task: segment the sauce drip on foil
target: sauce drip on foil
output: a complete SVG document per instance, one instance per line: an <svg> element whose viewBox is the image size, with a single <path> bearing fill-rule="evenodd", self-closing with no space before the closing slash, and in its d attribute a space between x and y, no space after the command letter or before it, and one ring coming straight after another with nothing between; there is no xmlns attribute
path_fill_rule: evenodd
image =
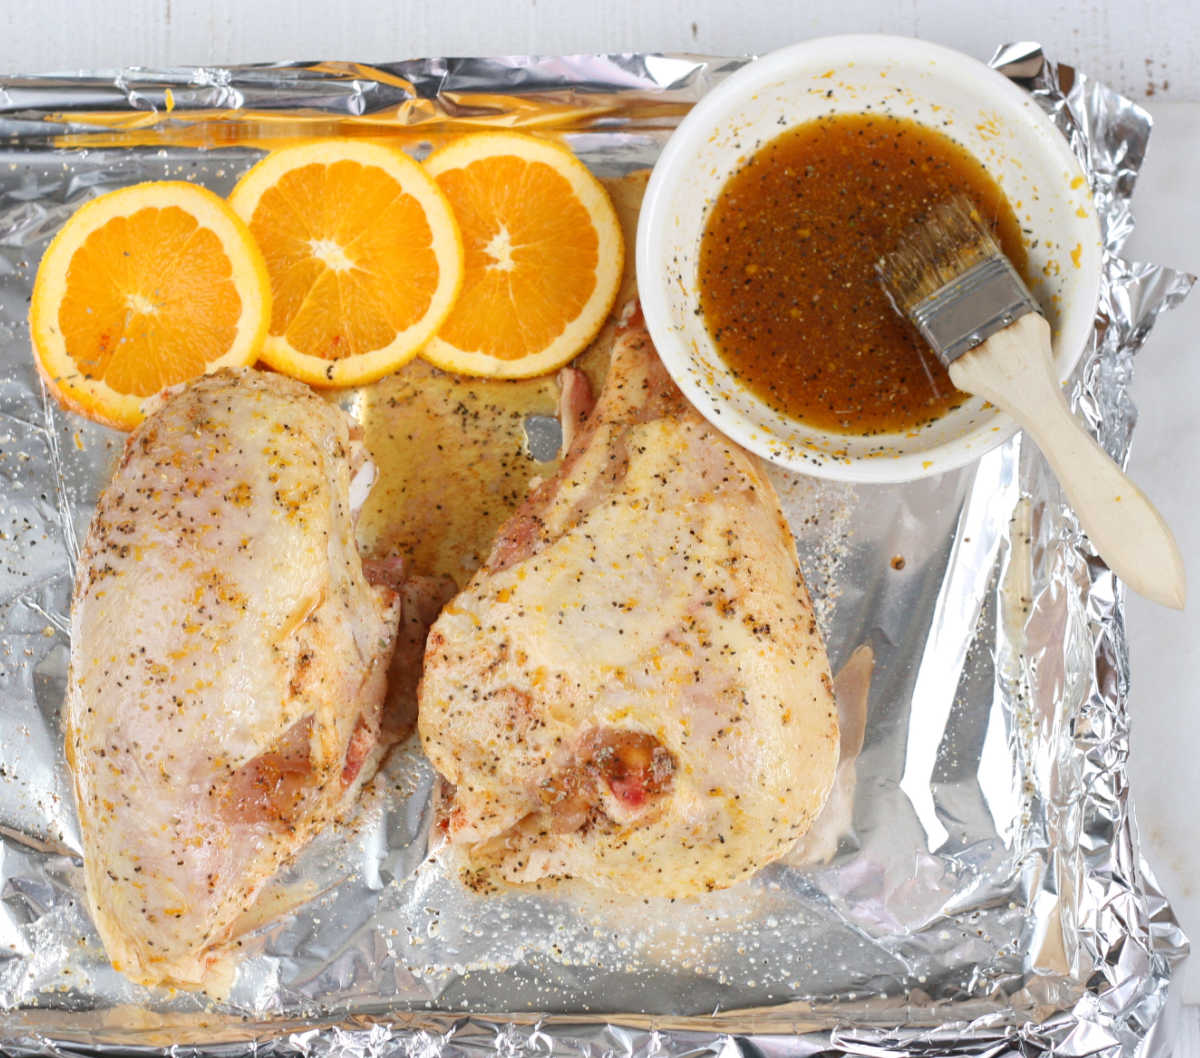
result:
<svg viewBox="0 0 1200 1058"><path fill-rule="evenodd" d="M532 478L553 475L559 460L536 461L527 448L525 421L531 415L554 416L559 389L554 375L515 381L458 377L416 360L361 391L358 414L378 477L359 516L357 535L364 556L375 561L402 558L407 576L447 577L461 588L487 557L499 527L526 495ZM649 172L645 169L605 182L622 225L627 247L634 245L638 213ZM595 393L601 390L618 326L611 317L584 353L573 363L588 375ZM621 307L636 295L633 253L626 255L625 274L616 304Z"/></svg>
<svg viewBox="0 0 1200 1058"><path fill-rule="evenodd" d="M965 399L924 339L889 304L874 273L874 262L938 202L955 193L966 193L992 225L1001 247L1026 279L1026 258L1019 223L1002 190L979 161L946 135L912 121L884 115L833 115L794 127L762 146L726 183L711 211L701 242L699 277L701 312L721 356L745 386L779 412L818 428L861 435L909 430L934 420Z"/></svg>

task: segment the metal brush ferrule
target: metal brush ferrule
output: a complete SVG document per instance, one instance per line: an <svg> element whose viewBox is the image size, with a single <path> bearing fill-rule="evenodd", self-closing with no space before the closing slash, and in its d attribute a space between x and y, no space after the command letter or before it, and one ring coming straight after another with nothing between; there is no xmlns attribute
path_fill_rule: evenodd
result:
<svg viewBox="0 0 1200 1058"><path fill-rule="evenodd" d="M1020 277L1005 255L994 255L983 260L914 306L909 313L909 317L946 366L959 357L1027 313L1041 311Z"/></svg>

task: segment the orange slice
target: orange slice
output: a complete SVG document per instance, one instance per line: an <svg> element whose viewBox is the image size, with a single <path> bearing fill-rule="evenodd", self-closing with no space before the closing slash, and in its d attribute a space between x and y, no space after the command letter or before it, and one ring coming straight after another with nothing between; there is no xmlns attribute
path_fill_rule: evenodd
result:
<svg viewBox="0 0 1200 1058"><path fill-rule="evenodd" d="M279 371L317 386L350 386L372 381L406 364L443 323L453 304L462 280L462 242L449 204L430 176L400 149L346 138L306 143L277 150L251 168L233 189L229 202L250 228L266 259L273 295L272 318L261 358Z"/></svg>
<svg viewBox="0 0 1200 1058"><path fill-rule="evenodd" d="M451 314L420 355L441 368L464 374L516 379L549 372L575 357L598 332L611 308L622 278L624 248L619 221L604 187L568 149L543 139L513 132L487 132L461 137L430 156L424 164L450 200L462 231L466 252L464 285Z"/></svg>
<svg viewBox="0 0 1200 1058"><path fill-rule="evenodd" d="M259 354L270 314L270 292L264 261L246 227L220 196L190 183L164 181L129 186L96 198L76 211L49 245L39 266L32 297L29 323L37 365L49 388L63 404L99 422L130 430L144 418L146 401L164 388L221 368L253 363Z"/></svg>

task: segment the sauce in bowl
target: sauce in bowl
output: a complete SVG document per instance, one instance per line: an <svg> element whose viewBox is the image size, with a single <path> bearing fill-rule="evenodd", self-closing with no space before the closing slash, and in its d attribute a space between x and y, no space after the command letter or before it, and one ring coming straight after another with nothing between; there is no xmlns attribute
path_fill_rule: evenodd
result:
<svg viewBox="0 0 1200 1058"><path fill-rule="evenodd" d="M699 282L701 311L718 353L744 386L781 413L825 430L862 435L909 430L934 420L966 399L918 333L889 304L874 273L875 261L938 202L955 193L966 193L992 225L1000 245L1026 280L1026 258L1019 223L1002 190L977 159L944 134L915 122L886 115L840 114L798 125L765 144L729 178L709 213L700 245Z"/></svg>

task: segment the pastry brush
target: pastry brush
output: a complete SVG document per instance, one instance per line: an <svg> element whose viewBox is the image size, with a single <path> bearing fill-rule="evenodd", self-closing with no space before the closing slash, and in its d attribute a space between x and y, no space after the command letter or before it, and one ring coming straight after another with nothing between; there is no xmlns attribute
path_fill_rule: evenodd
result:
<svg viewBox="0 0 1200 1058"><path fill-rule="evenodd" d="M980 396L1006 412L1032 437L1049 463L1098 555L1131 589L1153 601L1182 610L1186 595L1186 577L1180 550L1160 513L1072 415L1054 372L1050 326L1022 280L968 198L958 195L941 203L877 262L877 273L893 306L914 324L948 370L957 389Z"/></svg>

